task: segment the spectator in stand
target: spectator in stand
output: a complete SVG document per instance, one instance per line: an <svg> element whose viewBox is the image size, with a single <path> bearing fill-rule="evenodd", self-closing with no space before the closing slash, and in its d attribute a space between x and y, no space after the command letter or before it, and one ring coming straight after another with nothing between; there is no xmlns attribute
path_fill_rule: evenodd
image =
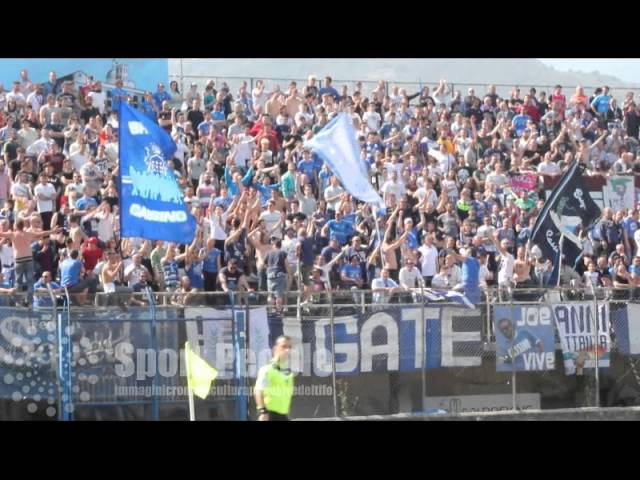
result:
<svg viewBox="0 0 640 480"><path fill-rule="evenodd" d="M53 307L53 302L50 295L60 295L63 291L62 286L56 282L52 280L51 272L46 271L42 273L40 278L33 286L34 293L33 306L36 308L48 308Z"/></svg>

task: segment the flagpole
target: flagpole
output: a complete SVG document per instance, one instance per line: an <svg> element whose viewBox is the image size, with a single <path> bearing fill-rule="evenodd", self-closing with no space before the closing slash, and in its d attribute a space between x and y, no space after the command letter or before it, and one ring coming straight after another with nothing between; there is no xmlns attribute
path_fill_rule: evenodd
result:
<svg viewBox="0 0 640 480"><path fill-rule="evenodd" d="M555 285L559 288L560 287L561 271L562 267L563 245L564 239L564 235L562 232L560 237L559 244L559 251L558 268L558 272L557 285Z"/></svg>
<svg viewBox="0 0 640 480"><path fill-rule="evenodd" d="M379 226L378 221L378 210L374 204L373 209L374 221L376 229L376 232L378 240L378 245L381 267L381 269L384 269L384 265L382 251L382 244Z"/></svg>
<svg viewBox="0 0 640 480"><path fill-rule="evenodd" d="M189 386L188 389L189 409L189 421L195 421L195 408L193 391Z"/></svg>
<svg viewBox="0 0 640 480"><path fill-rule="evenodd" d="M193 389L192 389L189 381L191 369L190 360L190 356L188 351L191 347L188 341L185 344L184 354L187 378L188 397L189 407L189 421L195 421L195 407Z"/></svg>

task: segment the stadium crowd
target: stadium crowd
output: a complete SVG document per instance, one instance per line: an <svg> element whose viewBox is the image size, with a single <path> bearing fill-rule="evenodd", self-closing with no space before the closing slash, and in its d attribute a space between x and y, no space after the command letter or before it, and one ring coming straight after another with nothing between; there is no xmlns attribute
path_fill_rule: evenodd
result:
<svg viewBox="0 0 640 480"><path fill-rule="evenodd" d="M53 71L45 83L32 82L25 69L7 91L0 85L0 261L0 293L27 290L30 303L33 290L67 287L81 305L89 293L131 293L128 303L144 305L147 297L135 294L151 286L154 290L173 292L172 303L185 304L196 300L195 291L268 290L271 301L281 310L284 291L300 289L305 306L327 290L372 289L374 302L384 302L397 293L421 286L464 291L474 301L479 301L481 289L491 286L528 287L542 284L552 265L529 240L536 217L544 203L544 179L558 177L575 162L584 163L588 176L640 175L639 141L640 109L631 93L618 103L606 86L587 93L580 85L570 92L558 85L550 92L514 90L504 99L491 84L486 91L455 91L445 80L414 93L380 81L374 90L365 92L361 85L334 85L331 78L310 76L305 86L293 82L268 92L261 80L251 89L245 81L236 93L210 80L202 92L195 83L182 92L175 80L135 99L119 82L110 92L90 78L84 86L58 81ZM129 102L168 132L178 147L169 165L198 224L195 240L187 245L120 237L118 203L118 112L122 102ZM576 265L563 265L559 283L627 287L640 285L638 210L605 210L602 220L591 231L578 233L584 241L584 253ZM348 194L326 164L303 144L341 111L351 116L371 183L383 198L387 209L380 215ZM512 177L533 173L536 187L521 191L511 188ZM37 295L33 302L44 307L51 299Z"/></svg>

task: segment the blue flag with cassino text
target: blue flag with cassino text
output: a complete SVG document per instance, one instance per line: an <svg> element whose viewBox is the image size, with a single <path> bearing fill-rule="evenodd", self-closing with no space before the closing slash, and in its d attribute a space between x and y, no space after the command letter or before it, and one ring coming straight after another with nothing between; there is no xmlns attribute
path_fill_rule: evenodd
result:
<svg viewBox="0 0 640 480"><path fill-rule="evenodd" d="M360 152L353 126L349 117L346 113L339 113L316 135L304 145L310 148L326 162L348 192L359 200L384 208L384 201L369 182L369 176L360 159Z"/></svg>
<svg viewBox="0 0 640 480"><path fill-rule="evenodd" d="M183 194L172 171L168 167L167 161L173 158L176 146L171 137L150 118L123 103L120 113L120 136L119 140L121 207L121 236L190 244L195 236L196 222L185 204Z"/></svg>

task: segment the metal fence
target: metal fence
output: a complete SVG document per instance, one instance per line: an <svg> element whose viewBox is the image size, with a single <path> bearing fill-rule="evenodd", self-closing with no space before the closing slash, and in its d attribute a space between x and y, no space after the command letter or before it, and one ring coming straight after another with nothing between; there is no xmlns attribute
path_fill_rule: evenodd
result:
<svg viewBox="0 0 640 480"><path fill-rule="evenodd" d="M177 80L183 92L193 83L197 84L199 91L203 92L207 81L213 80L218 91L224 82L229 88L232 95L236 95L241 85L246 82L249 94L256 84L257 80L263 80L266 92L273 91L278 87L284 92L291 81L295 81L300 92L307 83L307 78L250 77L207 75L190 75L176 73L168 75L172 79ZM495 83L496 91L502 98L510 98L512 91L516 88L520 90L520 98L529 93L530 88L535 88L538 94L545 91L548 99L553 92L555 85L534 83L514 84ZM428 86L432 92L438 86L439 80L412 81L385 81L387 94L392 86L396 85L401 89L405 89L408 95L420 92L424 86ZM332 85L339 91L346 85L349 93L354 93L357 83L361 83L363 93L368 96L378 86L378 81L350 79L333 79ZM464 98L470 88L474 89L477 96L482 97L488 90L489 84L468 82L449 81L452 91L459 90ZM620 106L628 92L633 92L636 100L640 94L640 85L622 86L609 85L611 95L618 100ZM568 99L572 96L576 85L564 85L563 90ZM582 85L587 95L593 94L594 90L604 85ZM318 86L322 88L324 80L318 79ZM418 104L417 98L410 103Z"/></svg>
<svg viewBox="0 0 640 480"><path fill-rule="evenodd" d="M285 314L277 314L267 304L266 294L253 292L231 297L223 293L197 294L191 297L157 293L141 296L145 305L129 305L131 296L98 295L91 307L79 307L64 296L56 307L30 308L9 305L8 297L0 309L0 419L85 420L118 419L147 420L188 420L188 405L183 350L187 340L220 372L208 398L194 402L197 420L243 420L256 418L252 388L258 367L270 359L270 347L278 334L290 335L294 346L289 367L296 373L296 391L290 416L297 419L428 412L462 413L480 411L632 406L640 404L640 367L637 363L634 328L640 307L635 290L519 290L503 295L488 289L482 303L473 308L453 301L437 300L418 290L382 299L367 291L324 292L313 297L310 305L301 305L299 292L288 292ZM512 319L513 335L507 346L501 338L504 318ZM523 341L532 347L528 362L516 360ZM539 332L542 325L552 325L551 340ZM568 352L563 343L576 342L574 352ZM506 364L504 351L516 350Z"/></svg>

